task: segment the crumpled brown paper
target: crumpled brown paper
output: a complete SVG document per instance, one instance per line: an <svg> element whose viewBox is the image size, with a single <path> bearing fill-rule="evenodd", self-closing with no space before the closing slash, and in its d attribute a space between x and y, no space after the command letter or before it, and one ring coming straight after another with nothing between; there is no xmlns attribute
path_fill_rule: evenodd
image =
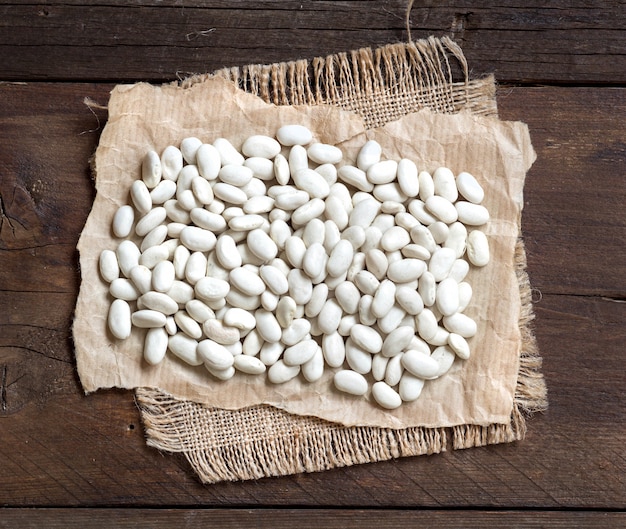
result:
<svg viewBox="0 0 626 529"><path fill-rule="evenodd" d="M184 89L171 85L159 87L143 84L116 87L109 102L109 118L95 156L97 197L78 244L82 280L73 329L79 376L87 394L101 388L157 387L177 397L228 409L236 409L265 402L294 414L311 415L342 424L403 428L413 426L438 427L471 424L509 423L517 377L521 340L518 326L520 298L513 257L519 229L525 175L535 158L526 125L463 113L453 115L419 111L378 129L365 130L362 120L354 114L325 106L304 107L272 106L216 77ZM327 369L322 379L312 385L299 377L283 385L266 384L264 378L238 374L228 382L217 381L202 367L190 367L169 353L160 365L150 368L142 359L144 331L136 329L127 341L115 340L105 326L111 300L107 284L98 277L98 258L103 249L115 249L120 242L111 234L111 220L118 206L128 203L131 183L140 176L141 159L150 148L160 152L170 144L178 145L183 138L195 135L207 143L224 136L238 146L251 134L273 134L281 124L298 123L309 126L317 140L341 146L347 161L355 160L358 150L367 139L376 139L383 147L384 158L409 157L421 168L432 171L443 164L455 172L470 171L487 191L484 204L491 212L491 221L484 229L490 241L491 261L487 267L471 270L468 279L475 293L466 313L478 322L478 335L471 340L472 356L468 361L457 360L449 372L438 380L427 382L419 399L388 412L361 398L340 394L332 387L332 369Z"/></svg>

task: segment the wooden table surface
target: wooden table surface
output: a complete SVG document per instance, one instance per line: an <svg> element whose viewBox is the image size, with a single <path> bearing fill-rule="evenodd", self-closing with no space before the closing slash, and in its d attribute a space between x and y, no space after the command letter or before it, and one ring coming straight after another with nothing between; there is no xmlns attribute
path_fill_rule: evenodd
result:
<svg viewBox="0 0 626 529"><path fill-rule="evenodd" d="M114 83L144 81L159 83L226 66L307 58L405 40L405 1L355 1L95 0L51 0L39 2L1 0L0 17L0 527L243 527L323 526L328 527L626 527L626 377L625 373L626 307L626 5L618 0L501 2L494 8L487 1L416 2L411 14L412 38L451 35L464 49L473 77L495 73L500 118L527 122L538 157L527 178L523 224L531 282L535 290L536 332L549 392L550 410L531 419L523 442L350 467L321 473L202 486L182 458L146 447L140 418L131 391L105 391L84 397L76 372L70 328L80 280L76 243L95 196L88 164L106 120L106 110L87 108L84 97L105 106Z"/></svg>

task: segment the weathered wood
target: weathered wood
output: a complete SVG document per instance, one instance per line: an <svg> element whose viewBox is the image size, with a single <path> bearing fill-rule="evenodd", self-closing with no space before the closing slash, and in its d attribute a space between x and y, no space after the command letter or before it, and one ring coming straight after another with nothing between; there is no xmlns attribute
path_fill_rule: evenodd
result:
<svg viewBox="0 0 626 529"><path fill-rule="evenodd" d="M380 510L280 509L254 510L234 509L201 510L179 509L17 509L1 511L0 528L41 529L69 529L73 528L88 529L101 527L167 529L174 527L196 528L216 526L224 529L250 527L283 529L298 526L308 527L321 526L330 529L360 528L365 529L410 529L421 526L437 529L449 529L461 527L465 529L483 529L487 527L508 527L512 529L538 529L546 527L570 529L574 527L583 527L591 529L621 528L626 527L626 515L620 513L537 511L513 512L480 510L467 512L436 510Z"/></svg>
<svg viewBox="0 0 626 529"><path fill-rule="evenodd" d="M412 508L421 506L438 509L451 507L624 509L626 494L625 412L621 399L626 389L621 360L626 324L626 305L603 297L624 297L624 281L623 208L616 207L624 192L620 169L624 163L619 116L625 106L623 89L538 88L500 89L499 104L502 118L527 120L539 158L528 177L524 223L531 279L544 296L537 303L536 331L550 393L550 410L530 420L527 439L522 442L283 478L202 487L179 455L162 455L147 447L131 392L109 391L83 397L74 369L70 327L80 278L75 246L94 195L88 163L107 113L94 108L95 115L82 103L85 95L104 105L111 85L71 84L0 84L0 190L3 223L0 232L0 442L3 478L0 482L0 497L4 506L79 506L194 505L372 507ZM584 248L572 257L567 256L578 243ZM589 520L599 526L602 517Z"/></svg>
<svg viewBox="0 0 626 529"><path fill-rule="evenodd" d="M498 103L501 119L526 121L538 159L528 173L524 192L525 200L522 223L531 280L535 288L542 292L596 295L626 299L626 218L623 207L626 185L622 169L626 163L626 136L622 119L626 112L626 89L560 88L502 88L498 91Z"/></svg>
<svg viewBox="0 0 626 529"><path fill-rule="evenodd" d="M373 1L261 2L247 0L236 4L223 0L158 3L145 1L125 2L48 2L43 5L14 1L0 7L0 80L170 80L227 66L274 62L314 57L361 47L376 46L408 39L405 24L406 0ZM582 1L545 3L537 0L521 3L507 2L499 5L483 0L443 4L439 2L415 2L410 18L413 39L449 35L462 45L474 73L495 73L501 82L532 83L590 83L617 84L626 82L626 35L622 4L616 0L605 0L591 4Z"/></svg>

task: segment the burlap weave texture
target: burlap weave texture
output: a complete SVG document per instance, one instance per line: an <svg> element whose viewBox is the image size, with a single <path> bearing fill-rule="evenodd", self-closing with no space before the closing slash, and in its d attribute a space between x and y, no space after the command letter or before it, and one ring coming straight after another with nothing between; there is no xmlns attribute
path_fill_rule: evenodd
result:
<svg viewBox="0 0 626 529"><path fill-rule="evenodd" d="M524 251L520 233L515 260L522 305L520 324L522 339L519 374L511 420L509 425L496 424L488 426L464 425L451 428L418 428L397 429L366 427L345 427L316 418L291 415L274 407L261 405L233 411L210 408L194 402L176 399L160 390L139 388L136 393L150 445L162 450L183 453L203 482L247 479L314 471L349 465L445 451L447 447L464 448L523 439L525 431L525 415L546 407L545 386L540 371L541 363L530 327L532 311ZM454 113L464 110L480 115L497 116L494 78L469 80L467 65L459 47L448 38L427 40L388 46L374 50L365 49L307 61L226 69L212 74L231 80L242 89L259 96L267 102L283 105L304 104L329 104L358 113L369 128L379 127L404 115L425 108L444 113ZM182 87L203 81L206 75L183 80Z"/></svg>

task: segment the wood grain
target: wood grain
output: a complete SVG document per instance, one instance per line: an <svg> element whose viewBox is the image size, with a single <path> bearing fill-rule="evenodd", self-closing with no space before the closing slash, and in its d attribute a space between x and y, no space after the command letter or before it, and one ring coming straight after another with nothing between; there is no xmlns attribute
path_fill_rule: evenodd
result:
<svg viewBox="0 0 626 529"><path fill-rule="evenodd" d="M361 47L378 46L407 39L405 16L407 0L315 1L241 1L236 4L223 0L160 3L145 1L84 2L79 0L47 2L43 5L13 0L0 6L0 72L4 80L107 80L111 81L164 80L215 70L222 67L310 58ZM541 1L494 3L483 0L446 3L428 1L415 3L410 18L413 39L449 35L462 45L474 74L495 73L499 82L617 84L626 82L626 22L621 1L607 0L591 4L583 1L545 3Z"/></svg>
<svg viewBox="0 0 626 529"><path fill-rule="evenodd" d="M499 99L502 118L527 120L539 159L528 175L524 221L531 279L538 290L535 328L550 393L550 410L530 420L527 438L523 442L334 470L328 472L205 487L197 482L182 456L161 454L147 447L131 392L109 391L83 396L74 369L70 328L80 277L74 248L94 197L88 165L107 113L85 107L84 96L106 105L110 84L0 84L0 188L4 215L0 241L0 420L0 459L3 463L0 497L6 506L225 506L381 508L598 509L625 509L626 492L626 413L621 400L626 388L621 359L626 329L626 305L615 298L624 295L623 242L610 236L624 232L624 208L614 208L612 218L606 205L616 205L625 155L618 147L622 131L619 113L624 104L624 89L544 88L502 88ZM579 523L600 524L604 518L590 514ZM397 523L410 523L412 512L398 514ZM521 527L532 522L518 515L511 523ZM578 513L568 513L559 523L570 523ZM589 193L588 175L595 175L593 192ZM575 244L586 249L571 257ZM476 517L476 527L486 518Z"/></svg>
<svg viewBox="0 0 626 529"><path fill-rule="evenodd" d="M183 509L109 509L105 510L89 509L41 509L29 510L18 509L3 512L4 517L0 522L0 528L14 528L17 521L22 529L39 529L43 526L49 529L66 529L75 528L88 529L105 526L122 529L131 528L169 529L173 527L188 529L215 526L225 529L247 527L270 528L314 527L321 525L329 529L341 529L347 527L360 527L364 529L380 529L389 528L400 529L424 526L435 529L449 529L461 527L465 529L483 529L487 527L509 527L513 529L538 529L546 527L561 528L585 527L590 529L621 528L626 527L626 515L619 513L541 511L512 512L508 511L488 511L454 512L439 510L372 510L286 509L282 510L272 509L257 511L238 509L197 510Z"/></svg>
<svg viewBox="0 0 626 529"><path fill-rule="evenodd" d="M526 439L521 442L259 481L201 486L181 454L162 454L146 446L140 417L131 392L111 390L84 396L75 369L71 324L80 281L76 244L95 195L89 164L107 117L106 109L84 104L85 96L104 107L114 83L144 80L163 82L222 67L316 57L366 46L374 47L407 39L404 0L301 1L153 0L49 0L43 3L7 0L0 9L0 527L285 527L290 526L361 527L626 527L626 410L624 406L623 345L626 338L626 214L624 209L626 152L623 118L626 113L626 17L620 0L556 2L416 1L409 20L413 39L449 34L463 47L473 76L496 74L500 118L527 122L538 157L527 177L522 221L536 311L535 329L549 391L550 409L530 419Z"/></svg>

